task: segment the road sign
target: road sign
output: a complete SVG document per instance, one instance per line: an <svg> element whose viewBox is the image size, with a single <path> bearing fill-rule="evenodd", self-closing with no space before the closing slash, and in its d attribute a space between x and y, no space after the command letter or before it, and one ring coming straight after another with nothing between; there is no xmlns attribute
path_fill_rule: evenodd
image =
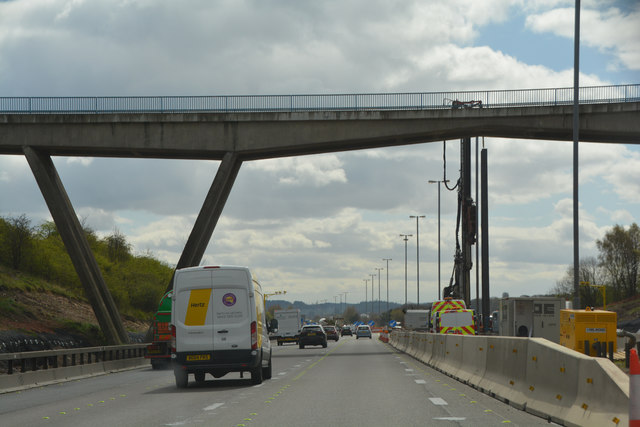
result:
<svg viewBox="0 0 640 427"><path fill-rule="evenodd" d="M389 326L391 327L395 327L397 325L397 321L396 320L393 320L389 321Z"/></svg>
<svg viewBox="0 0 640 427"><path fill-rule="evenodd" d="M375 323L373 320L370 320L368 323L369 326L372 327L376 324Z"/></svg>

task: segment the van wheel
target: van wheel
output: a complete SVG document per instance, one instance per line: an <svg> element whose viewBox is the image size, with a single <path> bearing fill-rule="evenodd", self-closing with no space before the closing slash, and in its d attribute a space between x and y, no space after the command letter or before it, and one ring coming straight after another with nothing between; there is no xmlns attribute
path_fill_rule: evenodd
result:
<svg viewBox="0 0 640 427"><path fill-rule="evenodd" d="M251 380L252 384L257 385L262 383L263 381L263 370L261 366L258 367L251 371Z"/></svg>
<svg viewBox="0 0 640 427"><path fill-rule="evenodd" d="M302 349L306 348L305 347L303 344L299 344L299 348Z"/></svg>
<svg viewBox="0 0 640 427"><path fill-rule="evenodd" d="M193 375L195 376L195 381L199 383L200 383L204 382L205 378L205 373L203 372L197 372Z"/></svg>
<svg viewBox="0 0 640 427"><path fill-rule="evenodd" d="M271 379L272 377L272 366L271 355L269 359L268 365L265 369L264 367L263 370L262 374L264 379Z"/></svg>
<svg viewBox="0 0 640 427"><path fill-rule="evenodd" d="M181 369L176 369L174 372L176 383L177 388L186 388L188 383L188 373L185 371Z"/></svg>

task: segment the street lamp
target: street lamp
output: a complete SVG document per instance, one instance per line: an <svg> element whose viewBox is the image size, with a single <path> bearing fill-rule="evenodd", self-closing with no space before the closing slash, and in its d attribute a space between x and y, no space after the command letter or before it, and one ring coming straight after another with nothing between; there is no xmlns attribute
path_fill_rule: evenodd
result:
<svg viewBox="0 0 640 427"><path fill-rule="evenodd" d="M419 218L425 218L425 216L423 215L417 215L413 216L413 215L409 217L411 218L415 218L416 220L416 225L417 257L417 303L419 307L419 303L420 299L419 296L419 264L419 227L418 222Z"/></svg>
<svg viewBox="0 0 640 427"><path fill-rule="evenodd" d="M350 292L343 292L344 294L344 309L343 313L346 312L347 306L347 294Z"/></svg>
<svg viewBox="0 0 640 427"><path fill-rule="evenodd" d="M450 180L429 180L428 183L438 183L438 300L442 299L441 298L441 260L440 262L441 256L440 247L441 243L440 232L440 184L444 182L446 184Z"/></svg>
<svg viewBox="0 0 640 427"><path fill-rule="evenodd" d="M371 279L372 283L372 292L371 307L371 311L369 312L373 313L374 311L374 284L375 274L368 274L373 278Z"/></svg>
<svg viewBox="0 0 640 427"><path fill-rule="evenodd" d="M387 291L386 306L386 311L389 312L389 270L388 263L393 259L384 259L382 260L386 261L387 269L386 267L387 279Z"/></svg>
<svg viewBox="0 0 640 427"><path fill-rule="evenodd" d="M412 237L412 235L406 234L401 234L398 236L402 237L405 242L405 309L407 306L407 245L408 237Z"/></svg>
<svg viewBox="0 0 640 427"><path fill-rule="evenodd" d="M368 300L367 301L368 284L369 279L363 279L361 280L365 281L365 311L367 310Z"/></svg>
<svg viewBox="0 0 640 427"><path fill-rule="evenodd" d="M378 306L378 314L381 314L380 302L381 298L380 291L380 271L384 269L385 268L375 268L378 272L379 291Z"/></svg>

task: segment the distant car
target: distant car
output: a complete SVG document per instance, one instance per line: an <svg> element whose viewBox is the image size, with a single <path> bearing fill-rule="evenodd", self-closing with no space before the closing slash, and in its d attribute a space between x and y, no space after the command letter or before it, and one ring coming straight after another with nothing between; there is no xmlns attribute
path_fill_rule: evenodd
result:
<svg viewBox="0 0 640 427"><path fill-rule="evenodd" d="M335 341L339 341L339 335L337 330L335 326L324 326L323 329L324 329L327 336L327 339L331 339Z"/></svg>
<svg viewBox="0 0 640 427"><path fill-rule="evenodd" d="M322 326L320 325L304 325L300 333L299 340L299 348L303 350L306 345L322 345L325 349L327 346L327 336Z"/></svg>
<svg viewBox="0 0 640 427"><path fill-rule="evenodd" d="M353 335L353 331L351 327L348 325L344 325L341 329L341 336L343 336L347 335L351 336Z"/></svg>
<svg viewBox="0 0 640 427"><path fill-rule="evenodd" d="M372 337L372 333L370 327L367 325L359 325L356 331L356 339L357 339L361 337L367 337L371 339Z"/></svg>

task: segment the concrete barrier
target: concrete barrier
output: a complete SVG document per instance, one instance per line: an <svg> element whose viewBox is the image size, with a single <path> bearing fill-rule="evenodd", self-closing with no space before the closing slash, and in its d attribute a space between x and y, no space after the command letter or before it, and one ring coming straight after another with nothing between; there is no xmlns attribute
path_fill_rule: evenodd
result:
<svg viewBox="0 0 640 427"><path fill-rule="evenodd" d="M566 418L576 426L591 425L603 426L608 425L628 425L629 421L629 377L609 360L602 358L590 358L580 353L578 379L578 387L576 401Z"/></svg>
<svg viewBox="0 0 640 427"><path fill-rule="evenodd" d="M487 337L483 336L468 336L463 341L462 363L456 374L456 376L466 383L473 384L478 384L485 374L486 368L488 345Z"/></svg>
<svg viewBox="0 0 640 427"><path fill-rule="evenodd" d="M150 365L149 359L142 357L134 358L115 360L89 364L26 372L0 376L0 394L36 387L68 381L81 378L137 368Z"/></svg>
<svg viewBox="0 0 640 427"><path fill-rule="evenodd" d="M497 337L487 337L489 346L486 365L484 374L477 385L480 389L519 409L524 409L526 404L525 383L527 348L528 338L517 338L501 339Z"/></svg>
<svg viewBox="0 0 640 427"><path fill-rule="evenodd" d="M587 357L567 348L540 338L533 338L528 341L527 358L527 364L525 381L527 388L527 411L555 422L562 422L562 416L575 404L578 387L579 365L576 360L581 356Z"/></svg>
<svg viewBox="0 0 640 427"><path fill-rule="evenodd" d="M462 364L463 350L463 335L444 335L444 348L445 352L444 357L440 362L440 369L454 376Z"/></svg>
<svg viewBox="0 0 640 427"><path fill-rule="evenodd" d="M421 334L420 338L403 336L407 354L417 355L419 360L447 374L513 406L565 426L622 426L628 424L629 388L629 377L607 359L590 357L541 338L531 338ZM397 342L392 339L391 344L395 346Z"/></svg>

